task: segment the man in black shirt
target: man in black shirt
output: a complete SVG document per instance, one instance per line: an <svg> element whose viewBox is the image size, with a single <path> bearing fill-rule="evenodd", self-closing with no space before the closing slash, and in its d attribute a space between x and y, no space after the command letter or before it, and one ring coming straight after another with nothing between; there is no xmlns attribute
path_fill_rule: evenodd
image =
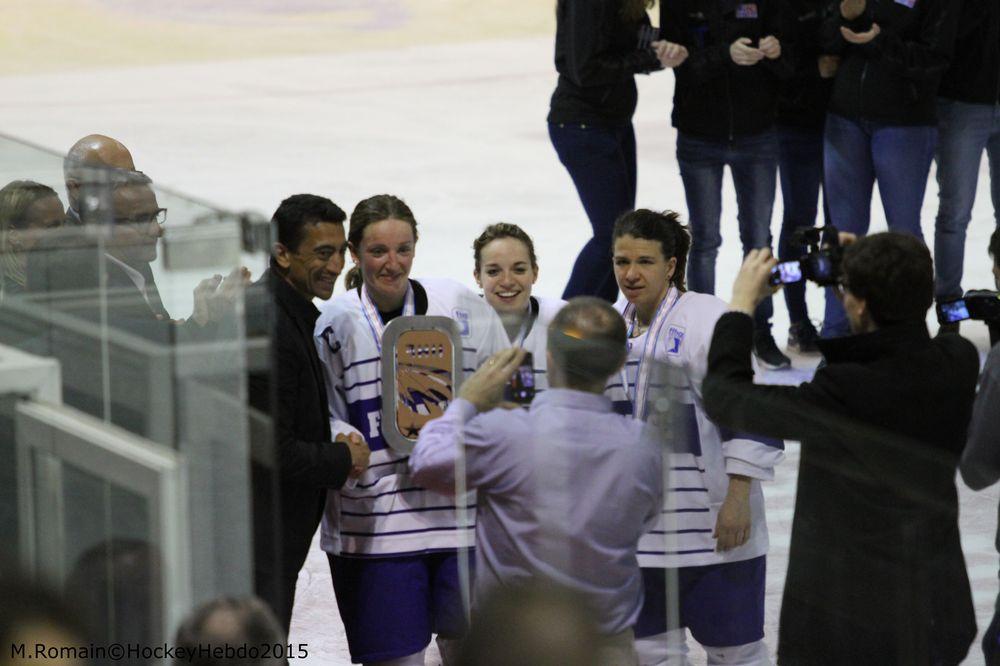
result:
<svg viewBox="0 0 1000 666"><path fill-rule="evenodd" d="M345 212L326 198L301 193L283 201L272 218L277 237L269 270L252 286L247 296L247 338L271 336L269 364L256 364L250 376L250 403L253 408L272 415L274 451L255 452L253 464L255 570L256 592L272 606L287 631L290 623L297 577L321 518L328 488L341 488L349 476L356 477L367 468L369 452L361 438L331 437L330 419L323 375L313 340L313 330L319 313L311 299L329 299L343 266L347 243L343 226Z"/></svg>

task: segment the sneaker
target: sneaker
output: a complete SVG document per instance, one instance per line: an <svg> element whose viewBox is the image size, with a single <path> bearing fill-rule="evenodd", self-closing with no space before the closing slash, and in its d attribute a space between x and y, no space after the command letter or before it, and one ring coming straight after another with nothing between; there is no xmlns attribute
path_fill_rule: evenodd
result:
<svg viewBox="0 0 1000 666"><path fill-rule="evenodd" d="M817 342L819 338L819 334L811 321L807 320L790 325L788 337L788 349L802 354L818 354L820 351Z"/></svg>
<svg viewBox="0 0 1000 666"><path fill-rule="evenodd" d="M756 332L754 336L754 352L761 364L767 368L772 369L786 369L791 367L791 360L784 354L780 350L777 346L774 339L769 330L765 331Z"/></svg>

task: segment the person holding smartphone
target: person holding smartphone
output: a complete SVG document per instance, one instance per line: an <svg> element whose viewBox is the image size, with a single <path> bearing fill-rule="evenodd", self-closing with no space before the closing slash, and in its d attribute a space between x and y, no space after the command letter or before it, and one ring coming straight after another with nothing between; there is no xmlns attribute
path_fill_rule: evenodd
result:
<svg viewBox="0 0 1000 666"><path fill-rule="evenodd" d="M617 295L615 281L607 262L612 227L616 218L634 207L637 181L636 144L632 121L638 97L634 76L680 65L688 55L683 47L658 40L647 14L653 0L558 0L556 13L555 65L560 77L552 97L548 119L549 136L561 162L570 174L594 233L578 256L563 295L564 300L579 295L594 295L613 303Z"/></svg>
<svg viewBox="0 0 1000 666"><path fill-rule="evenodd" d="M660 21L663 37L686 47L690 55L675 71L676 81L672 121L677 130L677 157L689 213L692 240L688 276L692 289L705 294L715 294L715 262L723 239L720 230L724 168L729 165L736 193L739 234L744 254L755 248L770 247L772 217L778 162L778 145L774 129L781 82L792 74L792 63L784 47L787 13L783 0L729 1L719 0L661 0ZM760 362L771 368L789 368L792 362L777 346L771 333L772 302L766 299L755 316L755 352Z"/></svg>
<svg viewBox="0 0 1000 666"><path fill-rule="evenodd" d="M620 217L613 232L613 264L617 282L624 296L616 305L626 321L628 336L628 358L622 372L605 387L619 412L644 420L651 419L649 406L668 384L671 388L670 405L676 423L682 424L663 463L670 471L665 487L665 504L655 527L641 539L639 550L646 599L635 628L641 664L686 663L686 629L706 650L710 664L767 664L768 656L763 640L765 574L768 539L761 482L773 479L773 469L784 457L782 440L751 436L719 428L704 412L701 393L713 327L729 306L716 296L687 291L684 280L690 237L675 213L638 210ZM673 572L677 577L680 618L667 618L667 582Z"/></svg>
<svg viewBox="0 0 1000 666"><path fill-rule="evenodd" d="M533 296L532 291L538 276L538 264L532 239L525 231L515 224L497 223L488 226L473 243L474 259L474 278L483 292L484 298L500 317L511 345L524 348L528 353L524 360L530 373L519 372L521 395L514 397L516 402L530 401L525 392L529 385L533 387L533 393L540 393L548 387L546 355L547 328L553 317L566 304L563 300Z"/></svg>

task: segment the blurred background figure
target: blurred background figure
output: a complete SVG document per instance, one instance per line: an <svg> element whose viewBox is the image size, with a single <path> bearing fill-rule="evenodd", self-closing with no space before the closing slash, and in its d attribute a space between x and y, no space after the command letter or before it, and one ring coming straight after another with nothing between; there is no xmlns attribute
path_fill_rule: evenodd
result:
<svg viewBox="0 0 1000 666"><path fill-rule="evenodd" d="M538 582L531 582L518 586L498 588L478 605L468 636L463 642L457 666L509 666L515 664L538 666L605 666L609 663L601 658L601 640L596 622L579 596L567 590Z"/></svg>
<svg viewBox="0 0 1000 666"><path fill-rule="evenodd" d="M0 302L10 295L23 292L26 287L27 265L27 255L46 230L62 225L65 216L61 203L55 191L48 186L29 180L16 180L0 189Z"/></svg>
<svg viewBox="0 0 1000 666"><path fill-rule="evenodd" d="M112 177L115 171L134 171L135 167L131 153L121 142L108 136L93 134L79 139L68 151L64 159L63 168L69 206L66 212L66 217L69 224L83 224L84 216L81 212L81 200L90 187L103 184L107 181L102 176Z"/></svg>
<svg viewBox="0 0 1000 666"><path fill-rule="evenodd" d="M174 664L190 664L194 666L279 666L286 663L284 651L274 649L285 647L286 637L278 620L268 606L256 597L235 598L223 597L206 603L196 609L179 627L173 645L194 656L190 658L175 657ZM205 646L224 648L228 646L234 648L232 657L215 658L210 652L200 648ZM245 656L241 656L237 650L244 647L248 650ZM258 656L252 656L251 648L258 648ZM296 654L300 659L308 655Z"/></svg>
<svg viewBox="0 0 1000 666"><path fill-rule="evenodd" d="M35 644L44 645L46 649L89 645L89 641L77 616L58 596L48 589L30 583L16 575L9 575L0 580L0 644L4 645L0 656L0 664L20 665L35 663ZM45 659L44 663L56 666L81 666L86 662L82 660L67 658ZM15 647L23 644L25 649L23 658L14 651Z"/></svg>
<svg viewBox="0 0 1000 666"><path fill-rule="evenodd" d="M976 195L980 165L984 149L988 155L994 218L1000 223L1000 87L1000 2L967 1L953 4L962 6L951 65L942 79L937 104L938 119L937 176L939 187L939 206L935 226L934 253L936 277L935 295L938 302L961 297L966 235ZM950 326L957 331L959 326L957 322Z"/></svg>
<svg viewBox="0 0 1000 666"><path fill-rule="evenodd" d="M791 0L787 5L795 27L790 39L796 45L791 55L793 75L783 83L778 102L777 136L779 176L783 205L783 216L778 246L778 256L783 260L797 260L805 253L806 249L796 237L796 229L815 226L823 174L823 135L826 115L839 57L823 53L820 44L820 28L831 6L829 0ZM783 292L790 320L788 348L799 353L818 353L817 341L818 333L809 317L805 296L805 281L786 285ZM824 200L824 222L828 217Z"/></svg>
<svg viewBox="0 0 1000 666"><path fill-rule="evenodd" d="M555 64L559 79L551 100L548 118L549 135L560 161L569 172L593 230L593 236L579 254L563 294L564 300L579 295L593 295L612 302L617 298L616 284L607 260L610 252L612 226L617 217L635 206L637 180L636 143L632 120L638 98L634 76L680 65L688 53L681 47L656 41L657 31L652 27L646 10L654 3L650 0L560 0L557 5Z"/></svg>

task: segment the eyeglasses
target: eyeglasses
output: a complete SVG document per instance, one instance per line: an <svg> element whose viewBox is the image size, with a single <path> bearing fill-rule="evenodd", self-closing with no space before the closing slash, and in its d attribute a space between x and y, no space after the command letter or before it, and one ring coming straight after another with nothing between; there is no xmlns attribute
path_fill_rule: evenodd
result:
<svg viewBox="0 0 1000 666"><path fill-rule="evenodd" d="M132 217L116 217L114 220L116 224L127 224L142 225L154 222L160 225L164 224L167 218L167 208L160 208L153 212L136 215Z"/></svg>

